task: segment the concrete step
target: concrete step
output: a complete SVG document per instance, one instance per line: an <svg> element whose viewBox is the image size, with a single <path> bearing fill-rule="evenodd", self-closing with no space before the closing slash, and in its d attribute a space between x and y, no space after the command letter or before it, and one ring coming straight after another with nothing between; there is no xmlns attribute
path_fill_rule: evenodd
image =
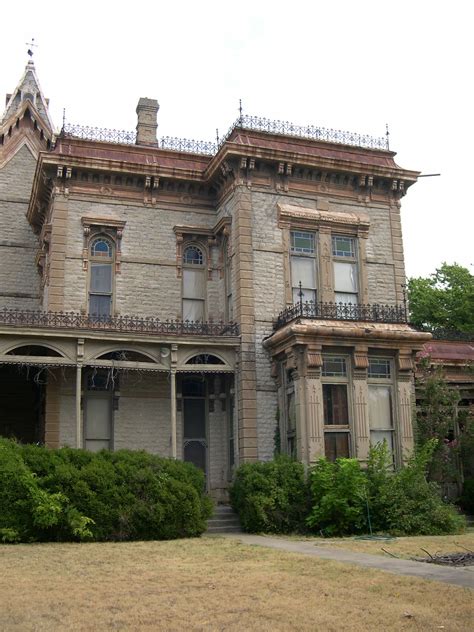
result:
<svg viewBox="0 0 474 632"><path fill-rule="evenodd" d="M242 531L240 527L241 526L237 527L219 526L221 527L209 527L205 533L205 535L213 534L226 533L241 533Z"/></svg>
<svg viewBox="0 0 474 632"><path fill-rule="evenodd" d="M224 533L241 532L240 522L237 515L229 505L220 504L215 507L213 516L208 521L208 527L206 532L207 534L216 533Z"/></svg>
<svg viewBox="0 0 474 632"><path fill-rule="evenodd" d="M240 523L237 517L229 517L228 519L212 518L208 521L208 527L218 527L222 526L235 527L240 528Z"/></svg>
<svg viewBox="0 0 474 632"><path fill-rule="evenodd" d="M234 511L230 505L219 504L215 506L214 510L214 514L230 514L235 515Z"/></svg>

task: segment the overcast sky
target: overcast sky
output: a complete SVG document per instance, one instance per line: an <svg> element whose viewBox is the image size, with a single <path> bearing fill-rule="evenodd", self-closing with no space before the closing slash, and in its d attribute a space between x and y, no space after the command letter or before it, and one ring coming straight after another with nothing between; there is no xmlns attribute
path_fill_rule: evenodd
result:
<svg viewBox="0 0 474 632"><path fill-rule="evenodd" d="M133 130L136 124L135 108L140 96L159 99L159 135L214 140L217 127L222 135L237 116L240 97L245 113L382 136L389 124L391 149L397 152L396 162L404 168L442 175L421 179L401 201L407 276L427 276L444 261L461 263L474 273L473 230L473 197L469 191L474 146L472 80L473 72L472 17L467 0L446 2L417 0L392 2L362 0L333 2L228 1L136 1L83 0L79 3L25 0L2 8L0 95L13 91L27 63L26 42L36 39L34 60L44 94L49 97L52 117L59 128L65 107L67 122Z"/></svg>

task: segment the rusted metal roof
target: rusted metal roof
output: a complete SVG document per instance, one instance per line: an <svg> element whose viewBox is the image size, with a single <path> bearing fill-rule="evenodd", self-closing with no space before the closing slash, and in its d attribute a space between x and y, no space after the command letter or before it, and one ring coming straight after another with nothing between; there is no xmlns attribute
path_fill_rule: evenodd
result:
<svg viewBox="0 0 474 632"><path fill-rule="evenodd" d="M450 341L432 340L424 345L423 350L417 356L422 356L428 354L434 360L441 360L447 362L451 361L462 362L474 362L474 346L471 342L458 341L460 342Z"/></svg>

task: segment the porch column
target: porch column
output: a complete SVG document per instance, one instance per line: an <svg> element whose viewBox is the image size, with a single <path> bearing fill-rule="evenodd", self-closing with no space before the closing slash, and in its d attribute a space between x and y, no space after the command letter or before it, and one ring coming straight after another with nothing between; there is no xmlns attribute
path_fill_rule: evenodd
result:
<svg viewBox="0 0 474 632"><path fill-rule="evenodd" d="M76 368L76 385L75 404L76 426L76 448L82 448L82 425L81 402L82 380L82 365L78 365Z"/></svg>
<svg viewBox="0 0 474 632"><path fill-rule="evenodd" d="M415 395L414 394L414 379L413 374L414 368L413 357L415 352L411 350L400 350L398 356L398 374L397 378L398 404L398 428L395 424L395 432L399 437L400 460L404 463L410 457L413 452L414 446L413 421Z"/></svg>
<svg viewBox="0 0 474 632"><path fill-rule="evenodd" d="M170 373L170 387L171 391L170 395L171 405L171 458L176 459L177 457L177 429L176 414L177 410L176 405L176 373L173 369Z"/></svg>

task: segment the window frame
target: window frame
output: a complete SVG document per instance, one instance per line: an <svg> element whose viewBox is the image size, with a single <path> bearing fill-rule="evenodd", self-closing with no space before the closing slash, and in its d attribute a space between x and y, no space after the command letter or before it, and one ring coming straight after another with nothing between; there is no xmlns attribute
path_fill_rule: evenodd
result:
<svg viewBox="0 0 474 632"><path fill-rule="evenodd" d="M391 433L391 448L389 444L394 463L398 460L398 435L396 426L395 405L395 390L394 371L395 367L393 358L387 356L371 355L368 359L367 381L368 387L368 413L369 435L370 444L373 446L379 444L372 442L372 432ZM370 394L371 388L384 387L389 389L389 400L390 422L391 426L389 429L380 427L371 427ZM388 362L389 372L388 376L371 375L370 366L372 362L381 362L379 361Z"/></svg>
<svg viewBox="0 0 474 632"><path fill-rule="evenodd" d="M318 301L319 279L319 252L318 235L317 231L306 230L297 228L290 228L289 235L289 258L290 270L289 268L292 304L296 304L300 302L300 298L299 294L300 290L299 283L295 286L293 276L293 260L310 260L312 264L314 279L314 287L300 287L304 294L306 291L310 296L312 292L314 298L307 299L303 298L303 302L311 302L315 303ZM312 238L313 247L312 251L307 251L297 250L293 243L295 233L310 235Z"/></svg>
<svg viewBox="0 0 474 632"><path fill-rule="evenodd" d="M323 353L323 363L321 371L322 398L323 418L323 428L325 451L326 458L330 458L326 453L326 435L339 434L345 434L347 437L348 453L346 457L351 458L355 453L353 442L354 438L353 425L352 402L352 395L350 386L352 382L350 356L344 353ZM330 424L326 423L327 413L325 404L326 398L324 394L325 386L346 386L347 424ZM324 365L325 360L331 360L329 359L344 360L344 370L335 375L325 374Z"/></svg>
<svg viewBox="0 0 474 632"><path fill-rule="evenodd" d="M189 320L189 322L206 322L207 316L207 263L209 254L206 249L201 243L194 241L190 241L183 244L181 259L182 272L181 289L181 312L183 321ZM191 271L198 273L202 276L202 298L198 298L193 296L186 296L185 291L186 275L187 271ZM202 310L202 319L185 319L185 301L190 303L199 304ZM193 262L186 262L186 251L191 248L197 250L201 253L201 261L197 263Z"/></svg>
<svg viewBox="0 0 474 632"><path fill-rule="evenodd" d="M348 304L348 300L338 301L338 295L349 295L355 297L355 302L351 304L359 304L360 300L361 287L359 253L360 251L359 243L359 239L357 235L347 234L335 231L331 233L331 246L332 268L334 303L337 304L341 303ZM336 287L336 263L355 266L355 276L356 292L338 291ZM351 240L353 247L350 255L341 254L337 254L335 244L336 239L344 239Z"/></svg>
<svg viewBox="0 0 474 632"><path fill-rule="evenodd" d="M115 272L117 245L114 238L108 234L101 232L91 236L87 245L88 263L87 300L87 312L90 318L102 320L113 317L115 309ZM98 266L108 266L110 271L110 291L93 289L93 280L92 282L93 270ZM109 314L100 314L92 313L91 308L91 297L107 297L109 302ZM106 242L109 246L110 250L108 255L100 254L93 254L93 246L100 241Z"/></svg>

